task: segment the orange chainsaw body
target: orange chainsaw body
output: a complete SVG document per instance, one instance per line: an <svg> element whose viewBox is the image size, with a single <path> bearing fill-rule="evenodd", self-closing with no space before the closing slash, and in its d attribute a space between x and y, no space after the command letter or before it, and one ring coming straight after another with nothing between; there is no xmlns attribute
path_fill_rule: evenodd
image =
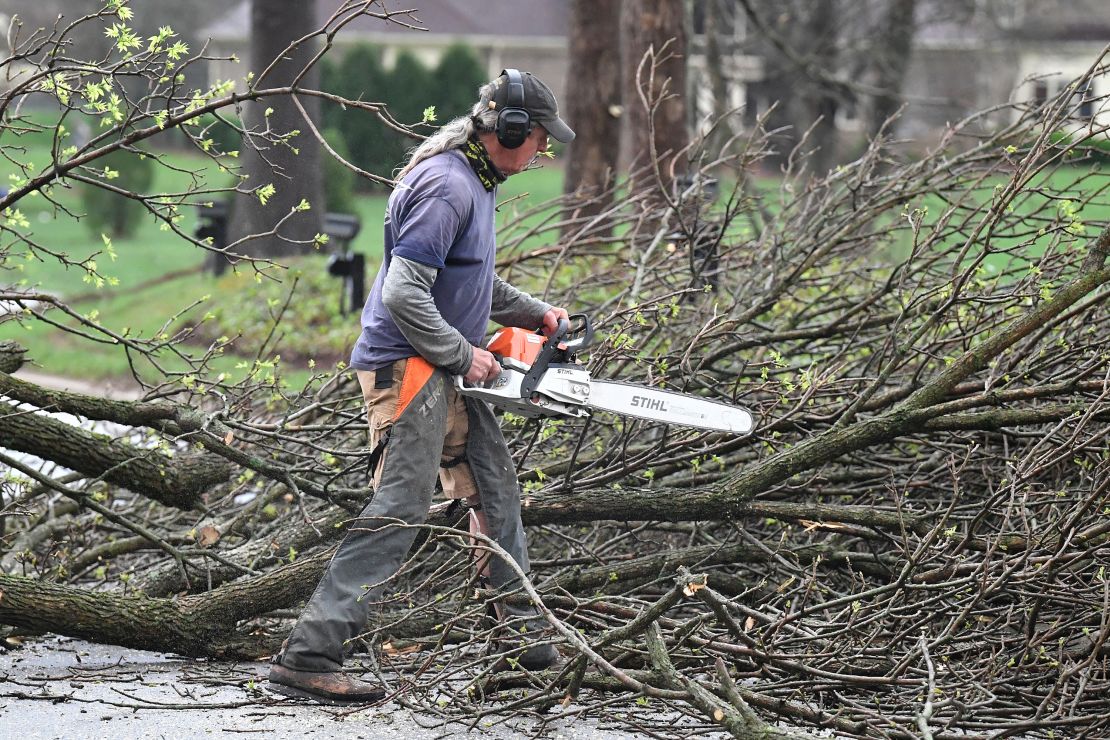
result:
<svg viewBox="0 0 1110 740"><path fill-rule="evenodd" d="M732 404L658 388L608 380L593 380L588 369L577 361L577 353L593 344L592 325L585 314L560 319L551 337L522 328L507 327L497 331L487 345L487 350L497 356L500 370L496 377L472 383L460 375L455 376L455 386L459 393L526 417L588 417L592 408L660 423L691 427L707 431L746 434L754 427L751 413Z"/></svg>
<svg viewBox="0 0 1110 740"><path fill-rule="evenodd" d="M497 331L486 346L488 351L502 357L514 359L522 363L526 366L530 366L534 363L544 344L546 337L533 331L515 327L506 327Z"/></svg>

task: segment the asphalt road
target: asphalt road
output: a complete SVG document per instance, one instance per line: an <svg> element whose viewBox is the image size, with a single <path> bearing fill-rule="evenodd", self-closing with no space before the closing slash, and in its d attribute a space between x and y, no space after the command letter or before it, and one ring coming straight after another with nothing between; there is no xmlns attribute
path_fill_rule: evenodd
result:
<svg viewBox="0 0 1110 740"><path fill-rule="evenodd" d="M493 727L468 733L465 725L442 725L435 717L417 716L395 702L376 707L352 709L305 704L263 691L267 663L217 663L100 645L65 638L49 637L27 641L22 647L0 654L0 740L109 738L115 740L170 738L363 738L367 740L420 740L445 737L536 738L535 719L514 716ZM624 740L646 736L606 728L605 718L582 718L570 713L549 723L550 730L539 737L592 740Z"/></svg>

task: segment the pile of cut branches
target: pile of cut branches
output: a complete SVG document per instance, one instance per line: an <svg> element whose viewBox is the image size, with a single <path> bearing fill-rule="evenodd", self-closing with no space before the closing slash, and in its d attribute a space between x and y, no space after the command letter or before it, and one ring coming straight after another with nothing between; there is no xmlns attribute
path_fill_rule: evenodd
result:
<svg viewBox="0 0 1110 740"><path fill-rule="evenodd" d="M687 431L599 414L586 421L502 421L518 466L534 565L520 593L504 596L478 588L458 506L435 508L411 558L389 586L364 637L393 696L436 715L471 723L528 710L540 717L606 711L624 726L667 735L723 727L737 737L790 736L778 727L825 728L842 737L1100 737L1110 724L1108 547L1110 294L1108 177L1085 161L1083 143L1105 130L1061 140L1079 84L1042 109L993 112L958 122L936 149L908 162L878 140L854 163L818 178L800 160L774 183L753 176L773 140L757 129L716 157L688 154L700 168L687 192L673 193L653 165L636 172L579 220L573 203L546 204L502 237L502 275L547 300L593 316L603 339L585 358L593 375L673 388L751 408L758 422L746 437ZM116 337L154 368L168 351L193 363L186 372L142 373L144 397L121 402L46 389L20 379L23 354L15 343L0 344L0 464L11 469L0 490L0 625L195 656L258 657L273 651L367 497L366 432L357 383L342 368L291 391L263 374L233 386L171 340ZM528 599L541 607L565 661L558 669L535 675L513 670L513 645L485 616L494 598ZM6 321L41 322L110 342L111 330L34 292L5 287ZM5 209L75 170L57 163L3 200ZM5 259L34 242L9 216L2 227ZM690 715L688 724L651 726L661 705ZM708 177L725 184L718 200L706 197ZM476 545L503 557L493 542Z"/></svg>

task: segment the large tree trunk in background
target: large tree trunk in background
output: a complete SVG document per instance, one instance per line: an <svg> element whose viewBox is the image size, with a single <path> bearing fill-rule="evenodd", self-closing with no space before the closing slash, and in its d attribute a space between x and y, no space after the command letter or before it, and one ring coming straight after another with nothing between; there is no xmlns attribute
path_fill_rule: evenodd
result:
<svg viewBox="0 0 1110 740"><path fill-rule="evenodd" d="M731 107L728 86L724 69L724 60L737 52L725 36L733 34L733 24L725 22L727 12L723 4L725 0L708 0L705 4L705 69L712 96L712 121L714 128L708 143L709 154L716 157L733 133L728 114ZM691 108L695 107L692 94Z"/></svg>
<svg viewBox="0 0 1110 740"><path fill-rule="evenodd" d="M807 128L812 128L806 149L812 150L811 171L815 176L823 177L836 162L837 150L837 134L835 118L839 103L839 96L826 85L811 81L809 93L805 98L807 116L805 122ZM805 24L814 63L824 70L837 70L837 35L835 30L838 17L837 0L817 0L813 5L812 11Z"/></svg>
<svg viewBox="0 0 1110 740"><path fill-rule="evenodd" d="M744 4L753 28L764 31L766 38L757 47L765 62L765 76L759 87L759 96L775 106L767 118L767 128L775 131L775 155L769 159L783 169L795 170L804 165L812 175L823 176L835 162L837 143L835 116L841 99L828 78L836 76L841 25L847 21L838 14L837 0L816 0L812 2L774 3L764 0L752 0Z"/></svg>
<svg viewBox="0 0 1110 740"><path fill-rule="evenodd" d="M609 208L609 199L597 197L612 187L620 156L621 92L620 48L613 40L619 36L620 22L620 3L588 0L572 0L568 79L573 81L568 92L566 104L566 117L576 132L576 139L569 147L565 181L565 192L588 200L568 215L577 219L587 219Z"/></svg>
<svg viewBox="0 0 1110 740"><path fill-rule="evenodd" d="M326 211L321 171L321 150L304 119L292 100L282 97L268 99L244 106L244 124L248 129L267 130L282 136L296 129L301 133L291 139L288 146L275 146L255 137L251 146L245 142L241 149L243 172L249 177L239 188L252 191L250 196L240 196L236 201L228 233L232 242L245 236L269 232L304 199L311 203L311 210L294 213L278 229L276 235L259 237L232 248L233 252L255 256L273 257L304 253L315 235L322 230L323 215ZM280 87L293 84L312 58L317 47L314 41L304 43L285 54L287 49L299 36L316 27L314 0L254 0L251 9L251 39L250 70L255 74L254 85L265 87ZM298 99L314 121L319 121L319 102L314 98L303 96ZM318 73L314 68L298 80L298 87L316 88ZM271 184L275 191L264 206L254 191ZM280 55L282 60L263 76L264 71ZM290 241L307 242L301 246Z"/></svg>
<svg viewBox="0 0 1110 740"><path fill-rule="evenodd" d="M687 54L685 4L668 0L624 0L621 13L621 51L624 101L627 123L628 148L631 159L641 165L647 163L652 155L659 158L659 166L665 185L669 187L674 175L684 172L687 167L682 159L690 140L687 124L686 72ZM659 102L651 122L641 96ZM641 64L649 50L656 62L653 81L651 60ZM637 70L642 78L637 82Z"/></svg>
<svg viewBox="0 0 1110 740"><path fill-rule="evenodd" d="M887 119L897 111L902 101L900 93L911 56L915 26L914 19L916 0L889 0L880 28L880 33L876 34L872 62L875 72L875 85L883 91L872 99L867 114L867 134L872 138L876 136Z"/></svg>

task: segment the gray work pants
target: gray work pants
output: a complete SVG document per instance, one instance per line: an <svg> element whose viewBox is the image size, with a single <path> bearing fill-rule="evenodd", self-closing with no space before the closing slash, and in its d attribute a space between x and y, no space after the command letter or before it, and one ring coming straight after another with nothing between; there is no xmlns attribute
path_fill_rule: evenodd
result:
<svg viewBox="0 0 1110 740"><path fill-rule="evenodd" d="M431 503L445 437L448 409L456 392L447 373L438 368L393 423L382 461L379 487L344 538L290 636L278 663L298 671L327 672L339 670L350 641L366 629L370 604L380 595L384 583L398 571L418 532L417 528L396 526L395 519L414 526L424 523ZM497 422L487 403L467 397L466 406L469 428L466 444L466 455L493 538L509 553L524 572L529 570L526 539L520 518L520 496L514 466ZM490 561L490 579L494 587L511 590L519 581L512 569L499 557ZM510 609L517 615L535 614L532 610Z"/></svg>

